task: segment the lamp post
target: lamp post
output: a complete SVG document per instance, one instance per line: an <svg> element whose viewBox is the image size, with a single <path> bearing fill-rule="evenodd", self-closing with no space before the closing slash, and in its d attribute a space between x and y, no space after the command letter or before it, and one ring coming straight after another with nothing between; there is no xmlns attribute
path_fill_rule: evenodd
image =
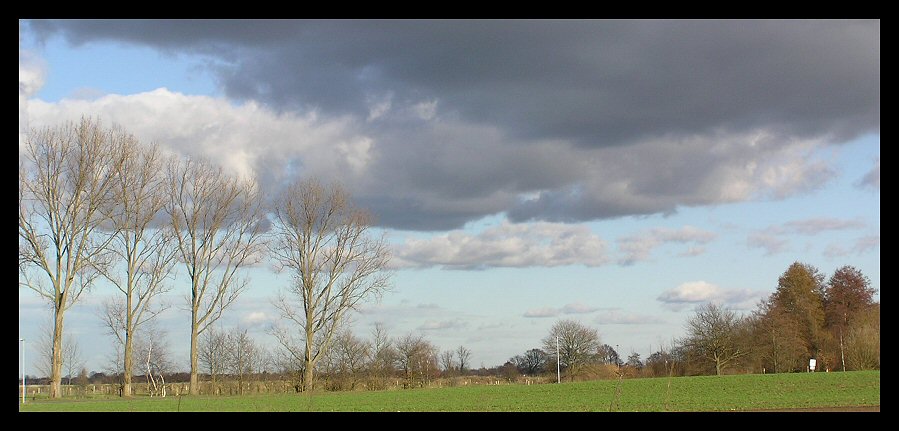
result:
<svg viewBox="0 0 899 431"><path fill-rule="evenodd" d="M20 338L22 354L22 404L26 403L26 390L25 369L25 353L24 338Z"/></svg>
<svg viewBox="0 0 899 431"><path fill-rule="evenodd" d="M558 334L556 338L557 344L557 383L561 383L560 376L560 352L561 354L559 347L559 339Z"/></svg>

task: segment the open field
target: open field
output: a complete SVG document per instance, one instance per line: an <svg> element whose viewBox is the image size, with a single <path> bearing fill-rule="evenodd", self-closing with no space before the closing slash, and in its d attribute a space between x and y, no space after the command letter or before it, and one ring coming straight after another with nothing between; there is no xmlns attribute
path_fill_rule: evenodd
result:
<svg viewBox="0 0 899 431"><path fill-rule="evenodd" d="M628 379L620 381L620 396L616 402L616 380L609 380L556 384L530 385L504 385L362 392L345 392L227 397L181 397L98 400L29 401L21 411L232 411L255 412L310 411L373 412L426 411L482 412L551 411L723 411L788 410L880 411L880 371L859 372L679 377L674 378Z"/></svg>

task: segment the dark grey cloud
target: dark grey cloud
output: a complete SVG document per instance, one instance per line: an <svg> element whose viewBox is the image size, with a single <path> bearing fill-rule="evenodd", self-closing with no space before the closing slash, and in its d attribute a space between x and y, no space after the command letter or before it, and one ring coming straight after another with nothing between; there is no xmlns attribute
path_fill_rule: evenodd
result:
<svg viewBox="0 0 899 431"><path fill-rule="evenodd" d="M846 137L879 127L879 21L708 21L486 20L244 21L240 20L98 21L65 20L30 22L31 29L42 38L58 33L75 45L101 40L127 42L176 51L185 49L223 59L219 74L229 96L259 100L287 108L308 105L335 112L367 110L365 99L370 92L393 91L398 99L435 98L466 120L498 125L518 137L535 139L564 138L591 146L621 145L647 136L705 133L716 129L747 130L759 125L774 125L799 135L833 134Z"/></svg>
<svg viewBox="0 0 899 431"><path fill-rule="evenodd" d="M736 201L760 197L780 198L819 187L835 174L828 164L808 157L817 146L839 143L868 132L879 132L880 62L879 21L711 21L487 20L169 21L33 21L24 25L38 38L62 37L75 46L97 42L116 42L154 47L172 55L202 55L228 98L261 103L277 112L315 112L327 121L343 121L354 135L370 139L365 166L353 175L331 169L332 175L346 181L364 205L373 209L383 226L422 230L455 228L485 215L505 212L511 220L576 221L673 211L678 207ZM290 163L315 171L315 165L306 155L290 152L256 160L256 170L274 175Z"/></svg>

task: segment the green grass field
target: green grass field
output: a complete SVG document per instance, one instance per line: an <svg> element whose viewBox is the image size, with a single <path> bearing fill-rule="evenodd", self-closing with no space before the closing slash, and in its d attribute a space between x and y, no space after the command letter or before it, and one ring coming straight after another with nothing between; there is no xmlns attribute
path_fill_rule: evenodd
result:
<svg viewBox="0 0 899 431"><path fill-rule="evenodd" d="M347 392L221 397L181 397L92 400L28 401L20 411L38 411L151 411L164 412L187 411L268 412L302 411L379 412L415 411L492 412L541 411L608 411L615 398L617 380L605 380L559 384L474 386L443 388L362 392ZM724 411L861 406L880 406L880 370L862 372L711 376L621 380L619 404L610 409L616 411Z"/></svg>

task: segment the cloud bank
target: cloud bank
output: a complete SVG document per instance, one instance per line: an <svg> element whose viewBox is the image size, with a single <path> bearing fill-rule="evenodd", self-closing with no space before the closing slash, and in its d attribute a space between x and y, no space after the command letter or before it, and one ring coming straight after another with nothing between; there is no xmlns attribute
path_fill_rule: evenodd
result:
<svg viewBox="0 0 899 431"><path fill-rule="evenodd" d="M504 214L513 222L538 221L569 223L625 216L675 212L680 207L785 197L823 187L836 173L830 161L817 156L822 149L880 129L880 21L634 21L352 20L288 21L218 20L178 21L54 20L23 22L21 33L39 40L61 38L74 46L102 43L121 43L153 48L168 55L197 57L217 81L224 98L182 95L162 89L135 95L109 95L90 100L39 103L28 96L40 82L37 76L22 78L25 67L20 56L20 123L23 116L22 83L27 82L25 117L35 124L50 124L74 115L100 115L178 152L207 155L240 172L255 172L271 191L292 177L310 175L343 181L361 203L374 212L381 227L427 231L456 229L489 215ZM880 184L873 174L866 184Z"/></svg>

